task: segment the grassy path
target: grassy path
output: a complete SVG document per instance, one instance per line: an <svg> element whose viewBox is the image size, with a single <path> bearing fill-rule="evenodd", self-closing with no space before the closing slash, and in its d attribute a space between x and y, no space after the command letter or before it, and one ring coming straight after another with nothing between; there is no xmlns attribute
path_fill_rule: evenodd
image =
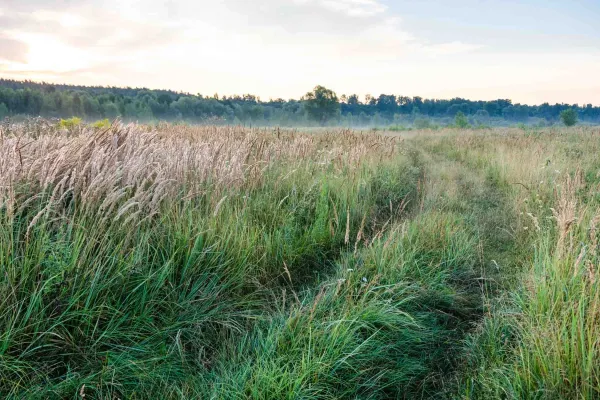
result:
<svg viewBox="0 0 600 400"><path fill-rule="evenodd" d="M512 196L512 186L502 179L497 165L478 163L467 151L457 152L452 139L415 139L414 146L422 152L428 171L428 179L421 211L425 216L429 213L443 212L459 215L461 219L469 228L477 249L476 275L467 277L463 282L478 307L462 334L458 337L454 349L454 368L441 378L440 391L433 394L430 398L462 398L465 390L464 374L473 360L473 349L469 344L485 317L491 313L498 298L502 298L514 280L512 272L521 268L524 260L523 255L525 248L514 233L514 223L517 213Z"/></svg>
<svg viewBox="0 0 600 400"><path fill-rule="evenodd" d="M600 309L600 293L597 276L598 254L598 164L594 155L600 143L593 131L572 135L551 131L528 135L521 133L506 136L452 137L428 141L424 146L434 157L433 164L446 171L456 168L482 182L475 196L469 196L470 190L463 189L459 197L467 202L466 209L477 227L484 269L484 313L476 328L466 335L462 352L464 363L457 371L455 385L447 385L446 397L457 399L594 399L600 397L600 373L597 314ZM444 164L448 160L456 166Z"/></svg>
<svg viewBox="0 0 600 400"><path fill-rule="evenodd" d="M470 356L464 342L490 310L489 301L499 294L502 286L499 270L514 261L516 243L509 231L514 212L507 193L510 187L499 179L494 167L475 168L430 144L414 143L414 166L422 169L419 178L420 195L414 198L410 213L394 221L382 237L368 239L369 245L344 252L335 260L329 276L324 276L300 294L295 303L271 314L242 339L244 350L236 347L228 351L221 371L215 374L213 384L223 398L234 398L236 393L244 393L253 398L427 398L456 397L461 388L461 377ZM398 179L394 174L386 179Z"/></svg>

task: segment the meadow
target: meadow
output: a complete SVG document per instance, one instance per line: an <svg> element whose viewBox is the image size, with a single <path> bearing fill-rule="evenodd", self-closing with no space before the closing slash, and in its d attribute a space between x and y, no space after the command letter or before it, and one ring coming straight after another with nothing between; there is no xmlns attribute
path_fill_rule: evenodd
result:
<svg viewBox="0 0 600 400"><path fill-rule="evenodd" d="M405 132L366 132L338 129L315 130L171 125L58 125L40 120L0 126L0 397L10 399L591 399L600 397L600 280L598 275L600 227L600 130L596 127L550 128L447 129Z"/></svg>

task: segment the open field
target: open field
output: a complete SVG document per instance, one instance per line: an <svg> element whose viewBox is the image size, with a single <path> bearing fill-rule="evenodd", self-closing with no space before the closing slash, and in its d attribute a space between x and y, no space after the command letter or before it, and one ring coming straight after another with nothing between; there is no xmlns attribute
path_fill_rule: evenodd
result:
<svg viewBox="0 0 600 400"><path fill-rule="evenodd" d="M591 399L600 397L600 245L600 129L591 127L519 129L411 131L405 134L335 130L314 131L217 127L115 125L109 128L73 127L65 129L40 122L0 127L0 398L155 399Z"/></svg>

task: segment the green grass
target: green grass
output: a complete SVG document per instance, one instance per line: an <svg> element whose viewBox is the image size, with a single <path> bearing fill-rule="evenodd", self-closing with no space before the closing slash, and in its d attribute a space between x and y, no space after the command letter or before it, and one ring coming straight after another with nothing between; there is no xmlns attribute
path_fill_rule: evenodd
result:
<svg viewBox="0 0 600 400"><path fill-rule="evenodd" d="M144 399L400 399L405 398L522 399L597 398L600 394L597 256L598 172L594 155L599 146L597 132L541 130L534 136L518 132L440 131L393 142L359 137L346 131L307 135L296 132L235 132L201 127L200 138L228 135L232 141L221 167L203 179L195 169L162 177L160 169L121 188L123 178L108 175L110 190L94 198L85 180L67 184L70 170L58 168L65 159L53 154L55 169L37 176L35 145L15 155L11 135L0 146L8 160L1 179L11 177L10 192L0 192L0 393L3 398ZM118 125L109 129L118 137L101 142L104 134L92 129L94 151L115 154L116 165L130 165L120 149L136 136L121 137ZM171 145L194 146L195 128L158 127L156 153ZM152 201L160 186L159 178L177 181L160 201ZM239 164L242 172L241 184L222 184L224 179ZM236 154L246 134L257 135L243 158ZM54 173L58 178L44 187L42 178ZM165 159L164 171L181 160ZM78 125L76 138L85 136L86 128ZM32 140L45 140L44 127ZM77 145L69 132L65 146ZM123 177L136 172L116 168ZM296 153L282 156L291 147Z"/></svg>

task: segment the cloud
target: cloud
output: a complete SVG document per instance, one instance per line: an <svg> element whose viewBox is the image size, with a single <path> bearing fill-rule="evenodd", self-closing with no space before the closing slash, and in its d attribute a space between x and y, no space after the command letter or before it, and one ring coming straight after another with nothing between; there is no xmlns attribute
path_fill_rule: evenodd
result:
<svg viewBox="0 0 600 400"><path fill-rule="evenodd" d="M435 56L451 55L456 54L472 52L484 48L484 46L480 45L465 43L458 41L453 41L453 42L437 44L430 44L422 46L422 50L427 54Z"/></svg>
<svg viewBox="0 0 600 400"><path fill-rule="evenodd" d="M26 59L22 55L15 63L0 68L0 72L20 77L99 84L163 87L195 92L214 93L254 92L263 96L270 92L273 96L296 97L317 83L337 86L338 90L354 90L371 91L365 86L386 87L375 83L386 79L393 84L404 77L398 72L406 65L479 49L477 45L455 41L444 43L429 43L404 30L402 19L379 0L263 0L161 1L157 0L51 1L2 0L8 1L10 13L0 14L0 33L29 47Z"/></svg>
<svg viewBox="0 0 600 400"><path fill-rule="evenodd" d="M125 18L110 9L103 9L87 6L75 9L52 11L43 9L30 13L19 12L13 13L9 16L0 16L0 21L5 33L18 37L24 35L45 35L56 39L69 46L92 49L96 51L105 48L113 53L133 51L148 47L160 46L177 39L178 32L168 23L150 20L146 21L138 21Z"/></svg>
<svg viewBox="0 0 600 400"><path fill-rule="evenodd" d="M10 10L11 12L18 11L22 11L29 12L43 9L56 10L62 10L77 6L88 4L93 4L95 0L18 0L2 0L2 7L5 11Z"/></svg>
<svg viewBox="0 0 600 400"><path fill-rule="evenodd" d="M9 61L22 63L26 62L28 51L28 46L24 43L20 41L13 39L5 37L0 36L0 47L2 51L0 54L0 59L5 61Z"/></svg>
<svg viewBox="0 0 600 400"><path fill-rule="evenodd" d="M262 0L258 1L236 0L222 0L214 3L210 8L209 13L218 20L221 26L236 30L250 28L259 29L276 27L283 31L293 34L338 35L350 35L358 33L375 25L381 21L387 8L380 1L370 0ZM188 14L196 16L202 12L206 13L206 7L188 6L186 10Z"/></svg>
<svg viewBox="0 0 600 400"><path fill-rule="evenodd" d="M362 52L372 58L387 60L403 56L410 52L422 51L427 54L446 54L472 50L478 46L453 43L431 45L421 42L401 28L401 19L390 15L387 6L376 0L263 0L250 2L246 0L216 0L211 3L188 1L125 1L108 0L103 8L91 0L76 1L57 0L52 4L45 1L26 1L6 0L11 6L11 15L0 15L0 26L14 38L21 40L25 33L30 37L34 34L47 35L69 47L103 53L108 57L181 44L212 47L208 42L238 44L271 50L283 47L295 47L302 56L309 56L311 49L329 52L333 57L342 52L344 57L358 58ZM40 7L33 12L27 12L33 5Z"/></svg>
<svg viewBox="0 0 600 400"><path fill-rule="evenodd" d="M336 12L343 13L351 17L372 17L384 13L388 7L374 0L299 0L295 0L300 3L308 3L312 2L325 8Z"/></svg>
<svg viewBox="0 0 600 400"><path fill-rule="evenodd" d="M181 32L173 27L169 21L131 17L118 11L107 2L105 7L100 7L91 1L59 1L54 4L46 2L14 2L7 0L12 7L9 12L0 12L0 47L4 50L0 54L0 58L10 62L0 66L0 72L7 76L36 79L62 79L70 73L73 77L115 80L124 75L128 65L139 65L140 61L149 57L151 53L180 40Z"/></svg>

